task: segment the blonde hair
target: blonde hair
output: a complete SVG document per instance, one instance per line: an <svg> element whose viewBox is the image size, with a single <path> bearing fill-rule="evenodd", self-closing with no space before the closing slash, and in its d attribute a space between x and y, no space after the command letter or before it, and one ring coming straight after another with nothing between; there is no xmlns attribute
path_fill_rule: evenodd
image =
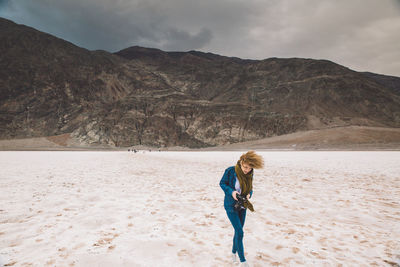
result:
<svg viewBox="0 0 400 267"><path fill-rule="evenodd" d="M247 164L252 168L259 169L264 167L264 161L262 157L254 152L255 151L249 151L246 153L241 155L240 160L241 164L242 162Z"/></svg>

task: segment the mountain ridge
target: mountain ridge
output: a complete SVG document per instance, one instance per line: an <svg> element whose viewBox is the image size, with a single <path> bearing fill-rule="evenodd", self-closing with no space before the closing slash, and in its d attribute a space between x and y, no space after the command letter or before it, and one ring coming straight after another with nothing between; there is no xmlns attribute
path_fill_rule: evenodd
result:
<svg viewBox="0 0 400 267"><path fill-rule="evenodd" d="M21 138L69 134L79 142L86 144L101 144L113 146L149 145L163 147L175 146L204 147L254 140L306 130L355 125L377 127L400 127L400 91L397 86L400 78L357 72L330 61L298 58L253 60L222 56L198 51L178 52L167 52L157 49L134 46L114 53L100 50L90 51L48 34L0 18L0 139Z"/></svg>

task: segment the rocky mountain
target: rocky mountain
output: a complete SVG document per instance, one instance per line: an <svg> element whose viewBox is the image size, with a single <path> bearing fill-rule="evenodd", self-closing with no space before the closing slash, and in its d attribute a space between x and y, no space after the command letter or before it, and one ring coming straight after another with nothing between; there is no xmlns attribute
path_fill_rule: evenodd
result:
<svg viewBox="0 0 400 267"><path fill-rule="evenodd" d="M372 79L379 84L387 88L392 89L395 94L400 94L400 77L390 76L386 75L382 75L368 72L364 72L363 74Z"/></svg>
<svg viewBox="0 0 400 267"><path fill-rule="evenodd" d="M354 125L388 127L400 127L400 96L398 78L368 73L359 73L329 61L297 58L286 59L272 58L264 60L245 60L196 51L182 52L165 52L160 50L140 47L130 47L114 54L103 51L88 51L63 40L28 27L0 18L0 139L48 136L68 134L80 143L116 146L146 145L162 147L173 146L204 147L253 140L307 130Z"/></svg>

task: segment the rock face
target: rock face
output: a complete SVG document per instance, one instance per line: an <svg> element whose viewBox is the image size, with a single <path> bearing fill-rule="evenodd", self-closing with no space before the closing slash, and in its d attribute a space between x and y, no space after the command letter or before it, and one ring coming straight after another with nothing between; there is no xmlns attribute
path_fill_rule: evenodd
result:
<svg viewBox="0 0 400 267"><path fill-rule="evenodd" d="M28 27L0 18L0 139L48 136L69 133L80 142L116 146L128 146L135 145L203 147L252 140L306 130L352 125L390 127L400 127L400 78L367 73L359 73L329 61L296 58L288 59L245 60L194 51L186 52L165 52L160 50L138 47L127 48L114 54L103 51L89 51L57 38Z"/></svg>

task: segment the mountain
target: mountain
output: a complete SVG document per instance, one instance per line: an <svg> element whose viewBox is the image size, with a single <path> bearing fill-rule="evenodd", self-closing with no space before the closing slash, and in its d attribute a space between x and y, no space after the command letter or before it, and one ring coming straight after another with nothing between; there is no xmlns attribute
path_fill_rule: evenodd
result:
<svg viewBox="0 0 400 267"><path fill-rule="evenodd" d="M379 84L389 89L393 90L394 93L398 95L400 94L400 77L390 76L377 74L368 72L364 72L363 74L372 79Z"/></svg>
<svg viewBox="0 0 400 267"><path fill-rule="evenodd" d="M326 60L291 58L287 59L273 58L262 60L245 60L196 51L182 52L165 52L161 50L134 46L113 54L105 51L90 51L76 46L66 41L5 19L0 18L0 139L37 137L67 134L78 143L117 146L145 145L163 147L174 146L205 147L254 140L301 131L354 125L373 127L400 127L400 101L399 78L369 73L360 73Z"/></svg>

